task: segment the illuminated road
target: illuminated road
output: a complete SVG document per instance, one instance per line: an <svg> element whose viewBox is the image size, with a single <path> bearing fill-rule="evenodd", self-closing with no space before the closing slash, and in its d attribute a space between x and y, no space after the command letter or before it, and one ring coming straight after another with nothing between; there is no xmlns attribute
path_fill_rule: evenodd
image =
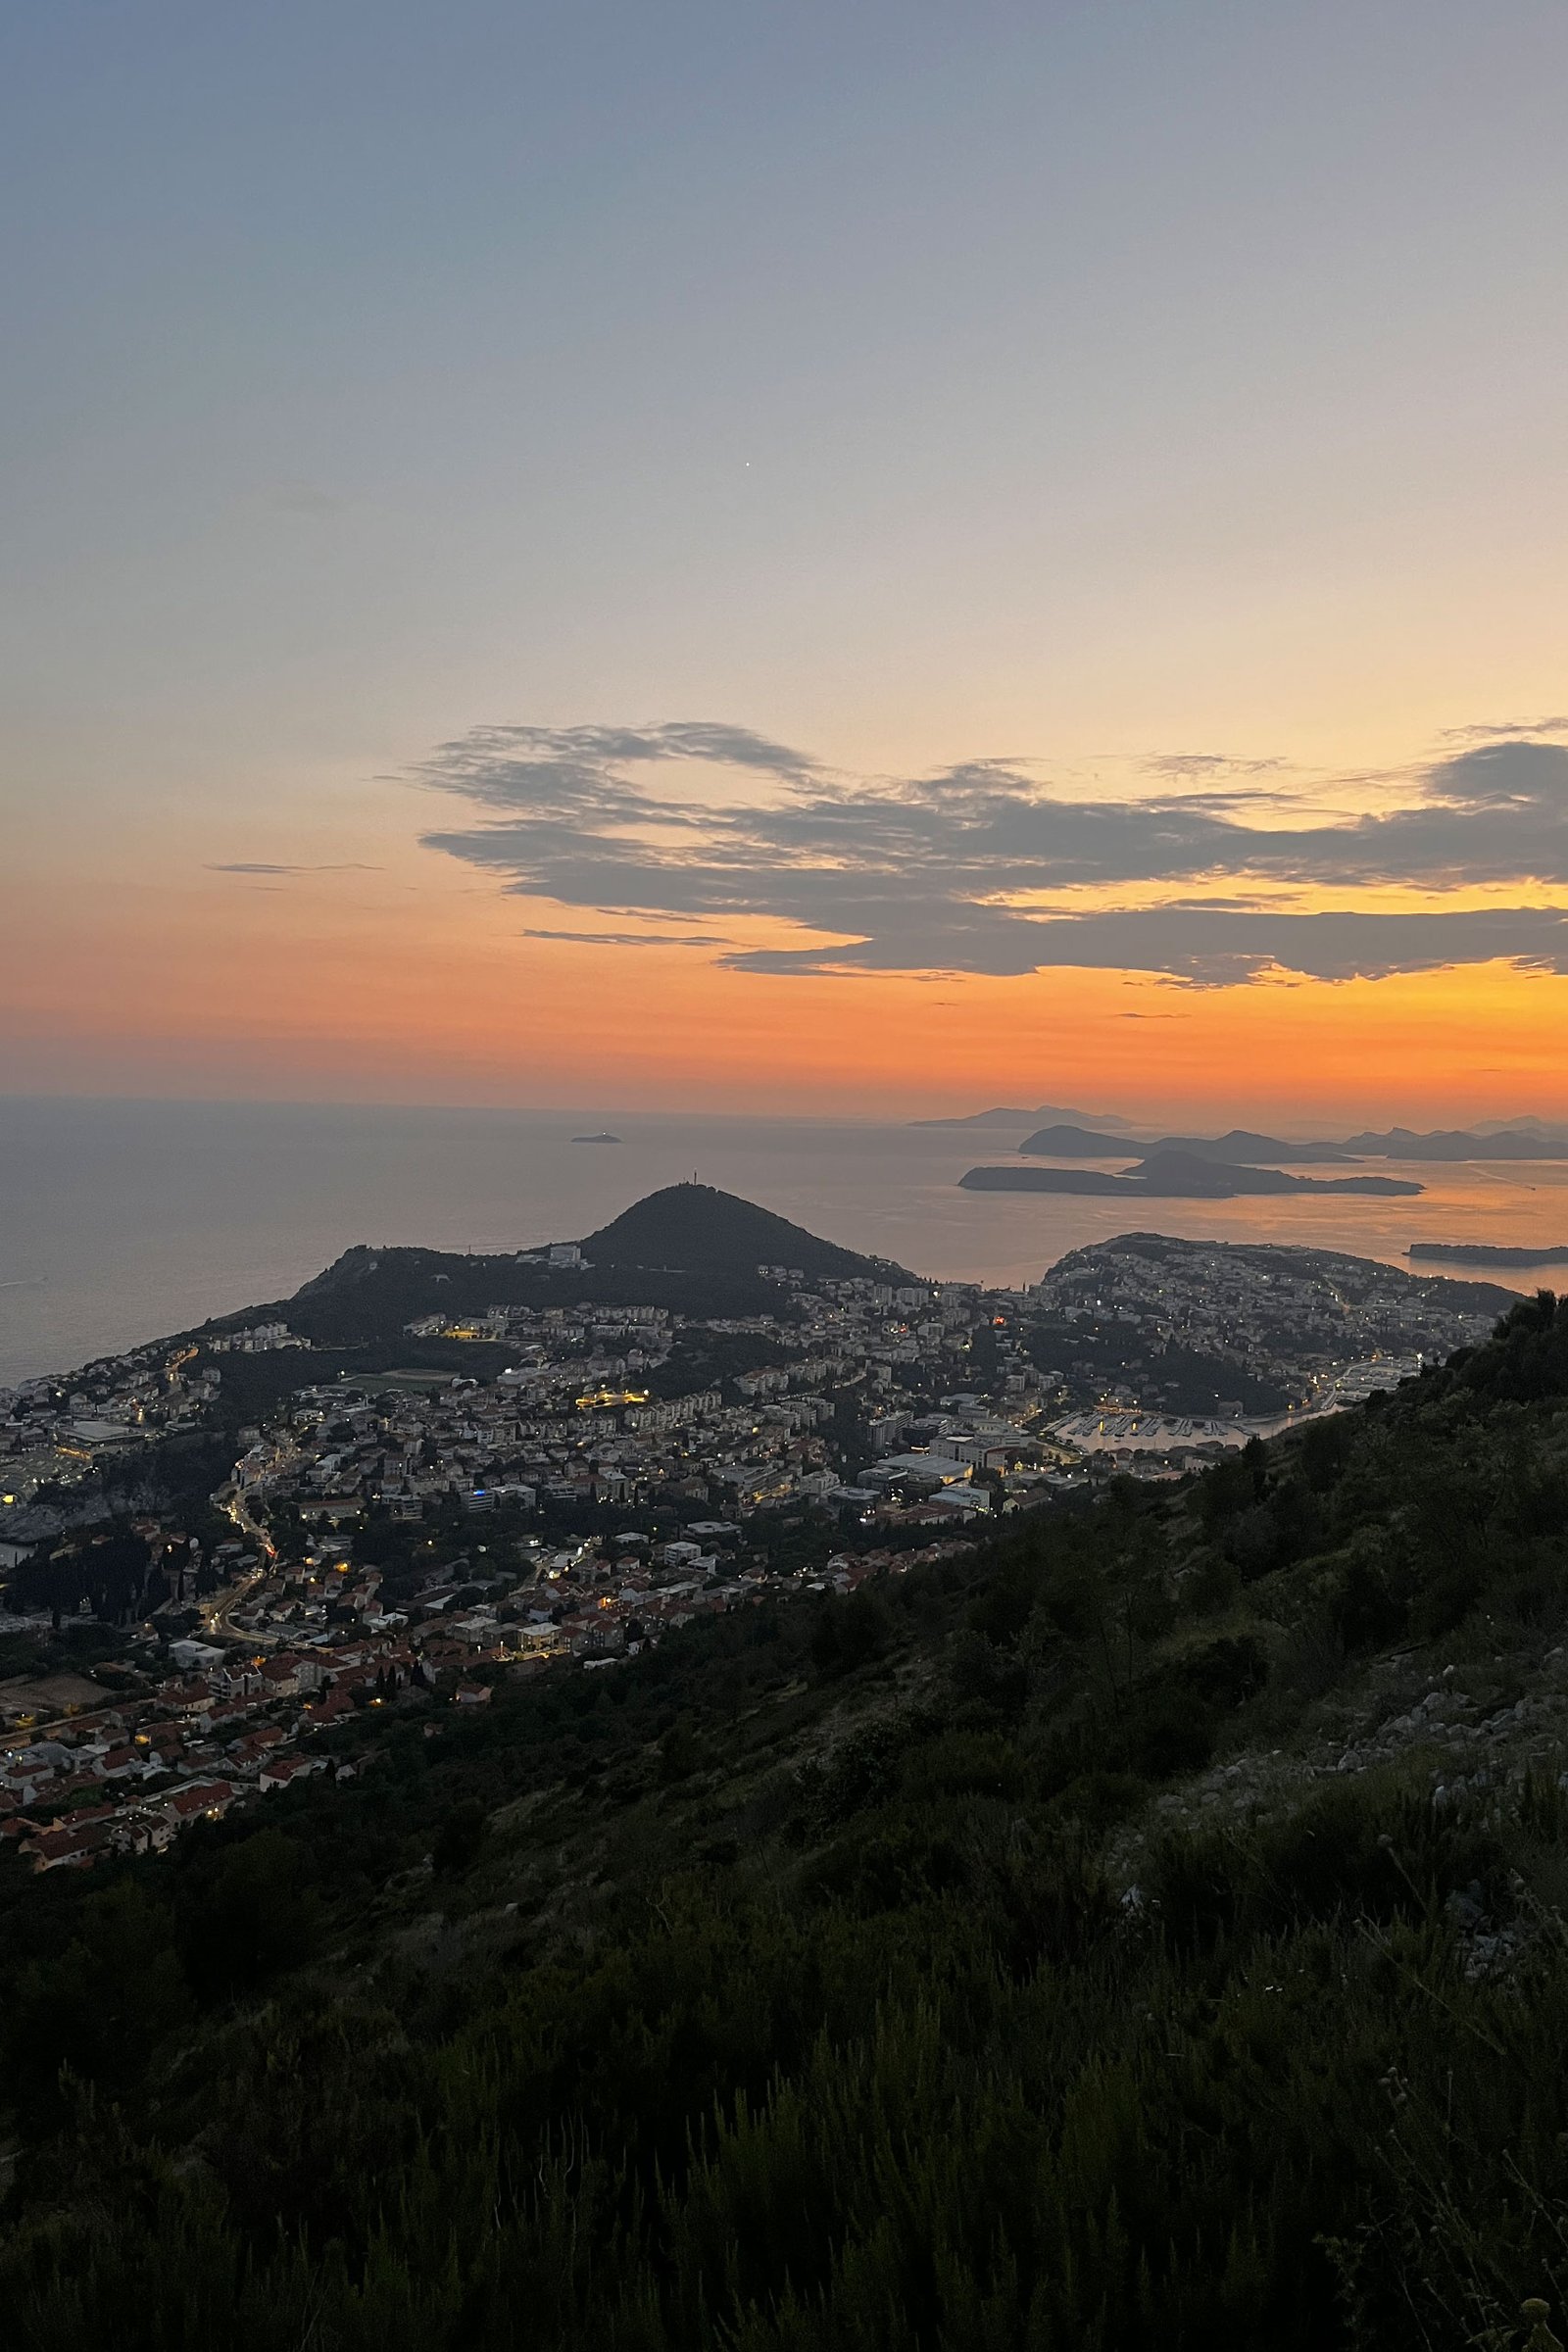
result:
<svg viewBox="0 0 1568 2352"><path fill-rule="evenodd" d="M251 1596L257 1586L265 1580L266 1569L257 1569L241 1582L226 1589L204 1605L204 1632L213 1639L254 1647L269 1638L233 1625L232 1612Z"/></svg>
<svg viewBox="0 0 1568 2352"><path fill-rule="evenodd" d="M220 1490L213 1499L242 1535L262 1551L264 1563L202 1604L205 1632L215 1640L254 1647L263 1637L232 1624L232 1611L244 1603L265 1580L276 1557L275 1547L264 1525L252 1514L245 1487L234 1485Z"/></svg>

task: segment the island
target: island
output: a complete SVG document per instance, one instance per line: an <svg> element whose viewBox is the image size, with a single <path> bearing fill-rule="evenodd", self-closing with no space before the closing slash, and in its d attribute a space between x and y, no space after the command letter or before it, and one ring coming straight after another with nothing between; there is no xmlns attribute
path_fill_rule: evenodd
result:
<svg viewBox="0 0 1568 2352"><path fill-rule="evenodd" d="M1052 1158L1124 1158L1134 1149L1148 1155L1176 1153L1225 1164L1347 1162L1354 1155L1340 1146L1316 1142L1292 1142L1234 1128L1218 1138L1168 1136L1149 1144L1136 1144L1133 1139L1092 1131L1070 1123L1057 1123L1031 1134L1017 1148L1022 1154Z"/></svg>
<svg viewBox="0 0 1568 2352"><path fill-rule="evenodd" d="M573 1144L584 1145L619 1145L622 1139L615 1134L606 1131L574 1136L570 1139Z"/></svg>
<svg viewBox="0 0 1568 2352"><path fill-rule="evenodd" d="M1055 1158L1126 1158L1131 1151L1147 1149L1132 1139L1087 1129L1074 1123L1058 1122L1040 1129L1026 1137L1017 1147L1019 1153Z"/></svg>
<svg viewBox="0 0 1568 2352"><path fill-rule="evenodd" d="M1252 1195L1326 1194L1391 1197L1419 1195L1425 1188L1413 1180L1379 1176L1317 1178L1292 1175L1276 1169L1210 1160L1188 1152L1154 1152L1123 1173L1080 1167L976 1166L957 1179L961 1189L1140 1198L1225 1200Z"/></svg>
<svg viewBox="0 0 1568 2352"><path fill-rule="evenodd" d="M1412 1260L1517 1268L1568 1264L1568 1246L1539 1248L1458 1243L1416 1243L1409 1246L1405 1253Z"/></svg>
<svg viewBox="0 0 1568 2352"><path fill-rule="evenodd" d="M1031 1109L1014 1106L994 1106L966 1116L953 1115L910 1121L912 1127L924 1129L958 1129L994 1126L1028 1126L1039 1120L1069 1122L1080 1130L1085 1126L1117 1130L1117 1140L1110 1142L1111 1151L1126 1149L1130 1140L1130 1122L1108 1112L1086 1112L1057 1105L1039 1105Z"/></svg>
<svg viewBox="0 0 1568 2352"><path fill-rule="evenodd" d="M1180 1152L1227 1163L1250 1164L1303 1164L1352 1161L1356 1155L1344 1146L1318 1141L1290 1141L1234 1128L1216 1139L1167 1135L1148 1148L1152 1153Z"/></svg>
<svg viewBox="0 0 1568 2352"><path fill-rule="evenodd" d="M1397 1127L1384 1133L1365 1132L1347 1139L1344 1149L1350 1152L1434 1162L1560 1160L1568 1156L1568 1132L1535 1124L1483 1133L1463 1130L1417 1133Z"/></svg>
<svg viewBox="0 0 1568 2352"><path fill-rule="evenodd" d="M1136 1150L1147 1153L1178 1152L1231 1163L1323 1163L1372 1157L1439 1162L1568 1160L1568 1129L1525 1116L1482 1129L1418 1132L1396 1126L1384 1131L1365 1131L1341 1140L1292 1141L1236 1129L1216 1138L1170 1135L1150 1139L1122 1118L1044 1105L1033 1113L1012 1107L995 1107L971 1115L912 1122L922 1128L978 1129L1044 1121L1016 1147L1022 1153L1047 1157L1115 1157Z"/></svg>

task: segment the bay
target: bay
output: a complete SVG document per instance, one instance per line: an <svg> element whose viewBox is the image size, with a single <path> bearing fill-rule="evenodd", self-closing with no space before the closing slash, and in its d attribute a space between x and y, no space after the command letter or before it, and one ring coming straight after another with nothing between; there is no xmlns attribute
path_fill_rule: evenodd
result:
<svg viewBox="0 0 1568 2352"><path fill-rule="evenodd" d="M1366 1171L1411 1176L1429 1188L1421 1200L1319 1196L1136 1203L1088 1197L964 1193L956 1181L971 1164L1006 1161L1021 1135L846 1120L631 1113L595 1105L573 1111L364 1105L0 1098L0 1384L59 1371L224 1312L285 1296L354 1242L507 1249L584 1235L653 1189L693 1176L764 1205L825 1237L937 1277L1009 1283L1036 1279L1066 1250L1134 1228L1188 1238L1305 1244L1401 1263L1413 1239L1548 1247L1568 1244L1568 1165L1365 1163ZM1565 1276L1523 1268L1484 1276L1526 1292ZM573 1142L605 1129L619 1143Z"/></svg>

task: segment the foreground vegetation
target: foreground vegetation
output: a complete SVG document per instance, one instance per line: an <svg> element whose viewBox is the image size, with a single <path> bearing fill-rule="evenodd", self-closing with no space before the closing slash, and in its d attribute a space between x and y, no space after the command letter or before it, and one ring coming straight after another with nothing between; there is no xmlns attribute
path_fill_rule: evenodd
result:
<svg viewBox="0 0 1568 2352"><path fill-rule="evenodd" d="M605 1673L553 1673L466 1723L394 1714L371 1767L187 1837L171 1855L66 1884L4 1866L3 2022L16 2162L0 2238L0 2298L19 2345L338 2352L559 2346L618 2352L959 2352L1524 2345L1526 2299L1568 2302L1568 1810L1557 1707L1568 1629L1568 1304L1541 1298L1443 1372L1158 1496L1133 1489L1030 1520L984 1550L850 1595L732 1615ZM1444 1748L1413 1707L1459 1690L1492 1730Z"/></svg>

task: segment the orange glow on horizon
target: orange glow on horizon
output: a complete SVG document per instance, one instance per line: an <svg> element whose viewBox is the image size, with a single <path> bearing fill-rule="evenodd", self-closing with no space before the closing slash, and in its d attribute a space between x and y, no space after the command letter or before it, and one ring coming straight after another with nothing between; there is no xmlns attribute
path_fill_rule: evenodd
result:
<svg viewBox="0 0 1568 2352"><path fill-rule="evenodd" d="M1205 1119L1265 1114L1430 1124L1522 1111L1568 1114L1568 980L1497 964L1334 984L1291 978L1201 990L1139 974L1064 968L1025 976L779 976L723 970L698 950L591 946L522 937L515 901L470 887L409 895L202 891L195 897L148 885L91 906L91 955L24 911L13 925L12 1065L15 1091L329 1098L903 1116L1047 1101Z"/></svg>

